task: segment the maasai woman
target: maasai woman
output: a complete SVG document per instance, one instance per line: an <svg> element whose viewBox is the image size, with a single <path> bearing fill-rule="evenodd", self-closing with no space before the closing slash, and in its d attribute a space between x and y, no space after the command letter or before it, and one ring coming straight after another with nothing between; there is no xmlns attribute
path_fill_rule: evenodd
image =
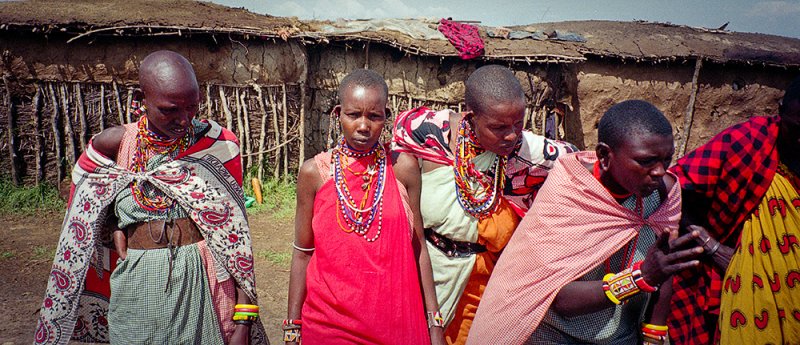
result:
<svg viewBox="0 0 800 345"><path fill-rule="evenodd" d="M684 223L690 231L703 233L696 239L707 251L703 266L676 276L670 332L673 344L684 345L726 344L800 344L800 178L800 78L796 78L787 89L777 116L754 116L747 121L728 128L697 149L680 159L672 169L680 180L684 198Z"/></svg>
<svg viewBox="0 0 800 345"><path fill-rule="evenodd" d="M434 327L430 334L426 325L426 309L432 320L438 316L429 260L418 215L420 177L416 160L405 154L392 155L379 141L386 119L387 86L382 77L369 70L356 70L343 79L339 88L341 104L334 108L333 113L341 126L343 136L330 151L321 153L303 164L299 172L294 248L289 291L288 318L284 323L284 340L295 344L302 335L303 344L424 344L441 342L441 329Z"/></svg>
<svg viewBox="0 0 800 345"><path fill-rule="evenodd" d="M160 50L142 60L139 77L141 89L136 96L141 102L134 112L141 115L139 122L108 129L94 138L73 171L73 186L68 209L35 336L35 343L66 344L70 337L86 342L108 342L120 344L227 344L268 343L258 321L249 230L244 212L241 169L238 142L233 134L212 121L200 121L194 118L198 111L199 89L191 64L179 54ZM104 231L106 223L112 224L114 252L104 246L104 239L112 237Z"/></svg>
<svg viewBox="0 0 800 345"><path fill-rule="evenodd" d="M393 136L396 151L412 154L422 162L421 210L434 276L436 292L445 327L445 340L450 344L464 344L484 290L500 254L511 237L522 215L527 211L557 158L577 149L569 143L548 139L523 129L525 106L524 90L512 71L502 66L490 65L481 67L471 74L465 84L466 113L456 113L447 109L435 112L424 107L413 109L398 115Z"/></svg>

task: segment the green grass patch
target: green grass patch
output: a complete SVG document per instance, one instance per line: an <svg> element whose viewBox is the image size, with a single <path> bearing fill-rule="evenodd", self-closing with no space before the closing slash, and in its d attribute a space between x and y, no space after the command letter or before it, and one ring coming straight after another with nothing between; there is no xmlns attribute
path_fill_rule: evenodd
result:
<svg viewBox="0 0 800 345"><path fill-rule="evenodd" d="M36 246L33 248L32 259L35 260L52 260L55 254L56 248L51 246Z"/></svg>
<svg viewBox="0 0 800 345"><path fill-rule="evenodd" d="M291 253L287 252L281 252L267 249L259 251L256 255L267 260L276 265L284 267L288 267L291 261Z"/></svg>
<svg viewBox="0 0 800 345"><path fill-rule="evenodd" d="M248 209L248 213L252 215L267 211L276 219L293 219L296 205L296 183L292 180L275 179L271 178L261 182L263 202L261 205L256 204L252 207ZM251 178L247 178L245 182L245 193L249 196L254 196L252 187Z"/></svg>
<svg viewBox="0 0 800 345"><path fill-rule="evenodd" d="M41 184L34 186L14 186L8 178L0 178L0 214L19 214L28 215L43 211L62 211L66 208L66 203L60 199L58 191L56 187L48 184Z"/></svg>
<svg viewBox="0 0 800 345"><path fill-rule="evenodd" d="M5 260L11 259L15 257L15 253L12 251L4 251L0 252L0 261Z"/></svg>

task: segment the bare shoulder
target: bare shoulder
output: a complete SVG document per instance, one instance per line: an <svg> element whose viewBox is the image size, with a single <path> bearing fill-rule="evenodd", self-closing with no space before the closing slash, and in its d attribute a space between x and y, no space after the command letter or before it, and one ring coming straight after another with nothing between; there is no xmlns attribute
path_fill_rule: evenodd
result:
<svg viewBox="0 0 800 345"><path fill-rule="evenodd" d="M407 153L394 151L391 153L392 165L396 178L407 188L417 184L420 179L420 168L416 158L412 155Z"/></svg>
<svg viewBox="0 0 800 345"><path fill-rule="evenodd" d="M322 179L319 172L319 168L313 158L305 161L301 166L298 173L297 188L298 194L311 192L315 193L321 185Z"/></svg>
<svg viewBox="0 0 800 345"><path fill-rule="evenodd" d="M677 182L677 178L670 174L665 174L662 179L663 182L662 185L663 190L659 191L659 194L661 195L662 203L667 198L670 192Z"/></svg>
<svg viewBox="0 0 800 345"><path fill-rule="evenodd" d="M93 146L99 153L111 159L116 159L125 131L124 126L118 126L109 128L96 135L92 140Z"/></svg>
<svg viewBox="0 0 800 345"><path fill-rule="evenodd" d="M677 182L677 178L674 176L670 174L665 174L663 179L665 187L667 192L671 191L673 187Z"/></svg>

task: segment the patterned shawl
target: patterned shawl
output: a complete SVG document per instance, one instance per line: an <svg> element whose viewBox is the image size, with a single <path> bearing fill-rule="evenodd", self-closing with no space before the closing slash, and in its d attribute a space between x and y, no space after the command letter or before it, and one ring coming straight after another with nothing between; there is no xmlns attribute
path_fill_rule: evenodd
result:
<svg viewBox="0 0 800 345"><path fill-rule="evenodd" d="M249 229L245 212L243 192L241 188L242 176L239 146L234 134L209 120L210 128L202 138L174 160L151 171L136 173L126 170L96 151L91 143L74 167L72 175L73 182L67 210L39 318L34 340L35 344L67 344L74 331L84 327L95 327L107 332L107 324L100 321L90 325L76 325L80 308L92 308L104 318L107 312L107 304L97 307L98 299L83 294L87 276L103 275L103 250L99 237L111 204L119 190L128 187L133 180L146 181L165 193L187 211L202 233L215 260L227 270L252 301L256 302L255 276ZM258 321L251 334L255 344L267 343L262 324Z"/></svg>
<svg viewBox="0 0 800 345"><path fill-rule="evenodd" d="M551 140L524 130L522 134L521 144L508 158L505 169L506 179L504 197L522 211L528 210L548 173L560 155L577 151L576 147L569 143L561 141ZM424 107L419 107L402 113L397 116L392 140L394 150L409 153L421 159L444 165L453 165L454 156L449 147L451 126L449 117L453 112L448 109L436 112Z"/></svg>
<svg viewBox="0 0 800 345"><path fill-rule="evenodd" d="M675 184L657 210L646 219L618 203L582 163L593 164L597 158L593 150L564 155L550 173L531 210L524 217L500 258L487 286L470 331L467 344L522 344L538 326L556 295L562 287L587 273L633 239L636 233L647 224L658 234L678 228L681 200L680 187Z"/></svg>
<svg viewBox="0 0 800 345"><path fill-rule="evenodd" d="M721 132L707 143L678 160L671 170L678 176L682 189L694 192L711 203L706 217L710 233L726 245L733 247L738 245L741 227L746 218L754 211L770 186L779 163L777 144L779 117L769 117L757 116ZM716 320L720 303L722 283L722 273L709 264L705 264L700 267L686 270L675 276L670 321L670 335L675 344L682 345L708 344L712 341L715 325L705 325L706 316Z"/></svg>

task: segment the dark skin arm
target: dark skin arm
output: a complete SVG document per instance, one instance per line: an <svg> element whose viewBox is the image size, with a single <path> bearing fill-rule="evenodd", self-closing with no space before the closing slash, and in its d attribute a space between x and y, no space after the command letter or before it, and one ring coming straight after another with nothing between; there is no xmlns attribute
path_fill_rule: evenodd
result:
<svg viewBox="0 0 800 345"><path fill-rule="evenodd" d="M693 241L696 235L689 234L679 237L677 230L669 233L663 233L659 236L657 244L649 249L641 268L644 281L653 286L658 286L671 279L672 275L685 269L699 265L699 261L693 259L703 252L703 248L695 247L671 252L670 248L683 248ZM603 280L593 281L574 281L561 288L551 306L553 310L564 316L575 316L595 312L615 305L609 300L602 289ZM675 180L665 174L665 183L662 187L662 195L667 195L666 191L670 190ZM668 304L664 316L668 313Z"/></svg>
<svg viewBox="0 0 800 345"><path fill-rule="evenodd" d="M413 228L415 237L411 240L417 260L418 272L426 311L439 311L439 306L436 296L430 259L424 234L424 229L420 211L421 174L419 166L416 159L410 155L403 153L392 153L393 167L396 177L406 188L408 193L410 205L414 216L414 221ZM444 344L443 332L443 328L439 327L434 327L430 328L431 345Z"/></svg>
<svg viewBox="0 0 800 345"><path fill-rule="evenodd" d="M107 129L95 136L92 140L92 144L95 150L104 156L112 160L116 160L123 134L125 130L123 126L118 126ZM106 222L109 230L112 231L112 236L115 249L120 257L124 260L127 255L127 239L125 230L117 228L116 218L111 214Z"/></svg>
<svg viewBox="0 0 800 345"><path fill-rule="evenodd" d="M315 248L312 225L313 205L316 194L322 184L322 181L315 162L311 159L304 162L299 171L297 185L297 199L295 221L295 245L302 248ZM306 296L306 277L307 267L314 251L307 252L293 249L289 286L288 305L288 319L301 319L301 312ZM296 344L296 342L287 342L287 344Z"/></svg>
<svg viewBox="0 0 800 345"><path fill-rule="evenodd" d="M710 257L706 256L704 259L710 261L716 267L724 272L727 268L736 249L718 242L706 229L707 224L706 217L708 213L709 205L708 201L701 195L693 191L685 190L682 193L682 210L681 229L690 233L697 233L696 242L709 252L719 243L719 247Z"/></svg>

